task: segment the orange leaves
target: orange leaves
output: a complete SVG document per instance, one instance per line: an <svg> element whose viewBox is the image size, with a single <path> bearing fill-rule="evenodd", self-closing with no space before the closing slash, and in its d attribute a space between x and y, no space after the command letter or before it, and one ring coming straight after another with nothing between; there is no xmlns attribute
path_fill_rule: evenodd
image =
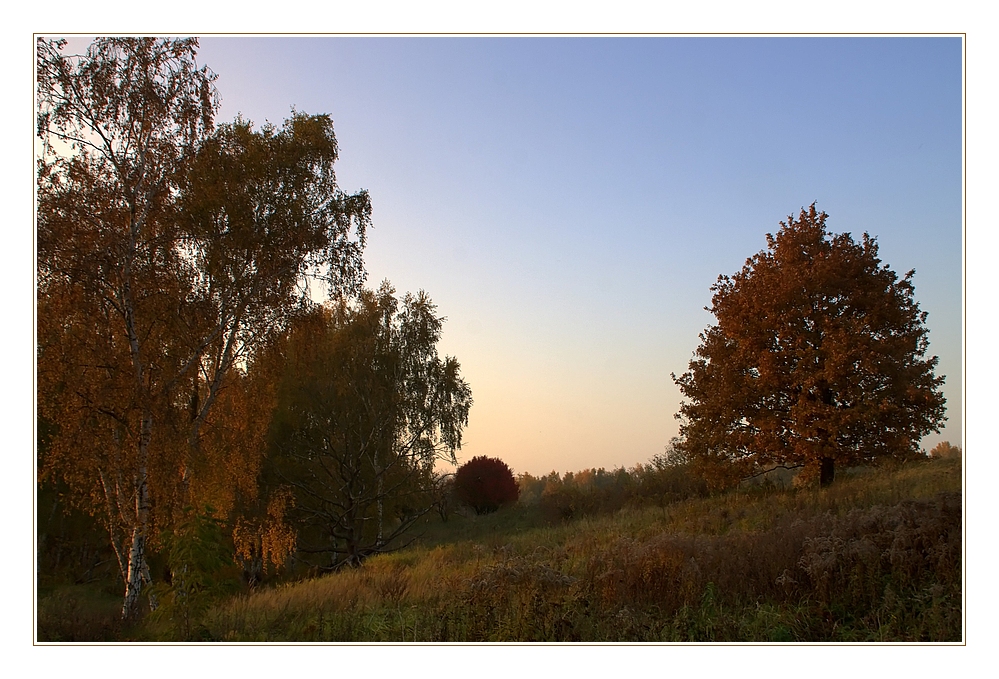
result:
<svg viewBox="0 0 999 679"><path fill-rule="evenodd" d="M873 461L882 456L908 456L924 434L936 430L943 421L944 400L938 388L943 381L932 373L937 358L926 358L925 315L914 300L910 273L900 280L889 267L880 263L876 240L865 233L859 245L848 233L832 234L826 230L827 215L816 211L814 203L796 219L790 216L776 235L767 235L768 249L750 257L741 271L732 276L721 276L713 286L712 311L718 322L707 329L686 374L674 378L685 398L678 412L685 449L711 474L720 474L718 464L725 463L753 471L777 464L804 464L826 458L849 464Z"/></svg>
<svg viewBox="0 0 999 679"><path fill-rule="evenodd" d="M281 487L271 494L265 516L256 519L243 517L237 518L233 531L233 537L237 558L250 562L258 559L263 571L281 568L295 551L298 533L290 520L290 512L294 505L294 495L288 487Z"/></svg>

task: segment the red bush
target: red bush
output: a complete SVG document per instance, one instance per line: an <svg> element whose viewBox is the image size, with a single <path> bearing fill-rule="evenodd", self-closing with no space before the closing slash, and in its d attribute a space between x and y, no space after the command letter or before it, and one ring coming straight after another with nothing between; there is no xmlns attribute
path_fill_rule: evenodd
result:
<svg viewBox="0 0 999 679"><path fill-rule="evenodd" d="M474 509L478 515L495 511L502 505L514 502L519 498L519 487L510 468L502 460L480 456L473 458L459 468L455 476L455 492L459 501Z"/></svg>

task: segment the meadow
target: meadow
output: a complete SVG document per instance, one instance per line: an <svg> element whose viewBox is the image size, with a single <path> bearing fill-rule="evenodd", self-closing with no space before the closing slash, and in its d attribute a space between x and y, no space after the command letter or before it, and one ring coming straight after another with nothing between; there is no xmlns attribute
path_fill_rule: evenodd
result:
<svg viewBox="0 0 999 679"><path fill-rule="evenodd" d="M201 619L198 639L231 642L954 642L963 640L961 459L938 459L844 472L830 488L762 484L708 497L695 497L662 506L627 506L616 511L553 521L538 505L518 504L484 516L461 514L427 523L419 539L401 551L371 558L360 568L259 589L216 603ZM133 638L151 640L167 632L149 624L130 633Z"/></svg>
<svg viewBox="0 0 999 679"><path fill-rule="evenodd" d="M154 615L129 628L117 621L121 596L112 585L95 583L39 588L39 641L147 641L184 640L245 642L959 642L963 639L961 460L953 457L847 471L829 489L765 483L659 505L628 506L612 511L595 509L565 520L541 503L519 503L491 514L459 513L426 521L415 542L401 550L369 559L361 567L319 577L281 582L216 601L181 638L175 621Z"/></svg>

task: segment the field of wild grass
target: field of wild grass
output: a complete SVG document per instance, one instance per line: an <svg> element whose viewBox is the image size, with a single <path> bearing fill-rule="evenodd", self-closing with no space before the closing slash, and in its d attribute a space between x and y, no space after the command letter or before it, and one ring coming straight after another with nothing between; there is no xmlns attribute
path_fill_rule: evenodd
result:
<svg viewBox="0 0 999 679"><path fill-rule="evenodd" d="M446 523L429 524L418 542L398 552L370 559L360 568L238 596L210 609L202 620L204 638L220 641L431 642L547 641L636 642L704 641L789 642L959 642L963 639L961 459L936 459L889 468L843 473L831 488L747 488L712 497L691 499L661 507L634 508L552 524L533 506L514 506L486 516L454 516Z"/></svg>

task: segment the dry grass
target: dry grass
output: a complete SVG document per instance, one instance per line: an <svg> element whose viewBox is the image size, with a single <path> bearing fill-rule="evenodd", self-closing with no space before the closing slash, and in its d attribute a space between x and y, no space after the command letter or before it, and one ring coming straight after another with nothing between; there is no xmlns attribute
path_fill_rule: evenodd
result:
<svg viewBox="0 0 999 679"><path fill-rule="evenodd" d="M211 611L205 622L214 639L243 641L960 641L962 633L960 461L943 459L886 470L866 470L843 476L829 489L748 489L659 508L631 509L561 525L524 528L523 517L503 518L451 526L466 539L426 544L370 560L362 568L239 597ZM508 532L499 530L506 522L519 528Z"/></svg>
<svg viewBox="0 0 999 679"><path fill-rule="evenodd" d="M86 586L68 585L53 588L39 597L37 616L37 639L41 642L103 642L120 640L123 630L121 618L121 595Z"/></svg>

